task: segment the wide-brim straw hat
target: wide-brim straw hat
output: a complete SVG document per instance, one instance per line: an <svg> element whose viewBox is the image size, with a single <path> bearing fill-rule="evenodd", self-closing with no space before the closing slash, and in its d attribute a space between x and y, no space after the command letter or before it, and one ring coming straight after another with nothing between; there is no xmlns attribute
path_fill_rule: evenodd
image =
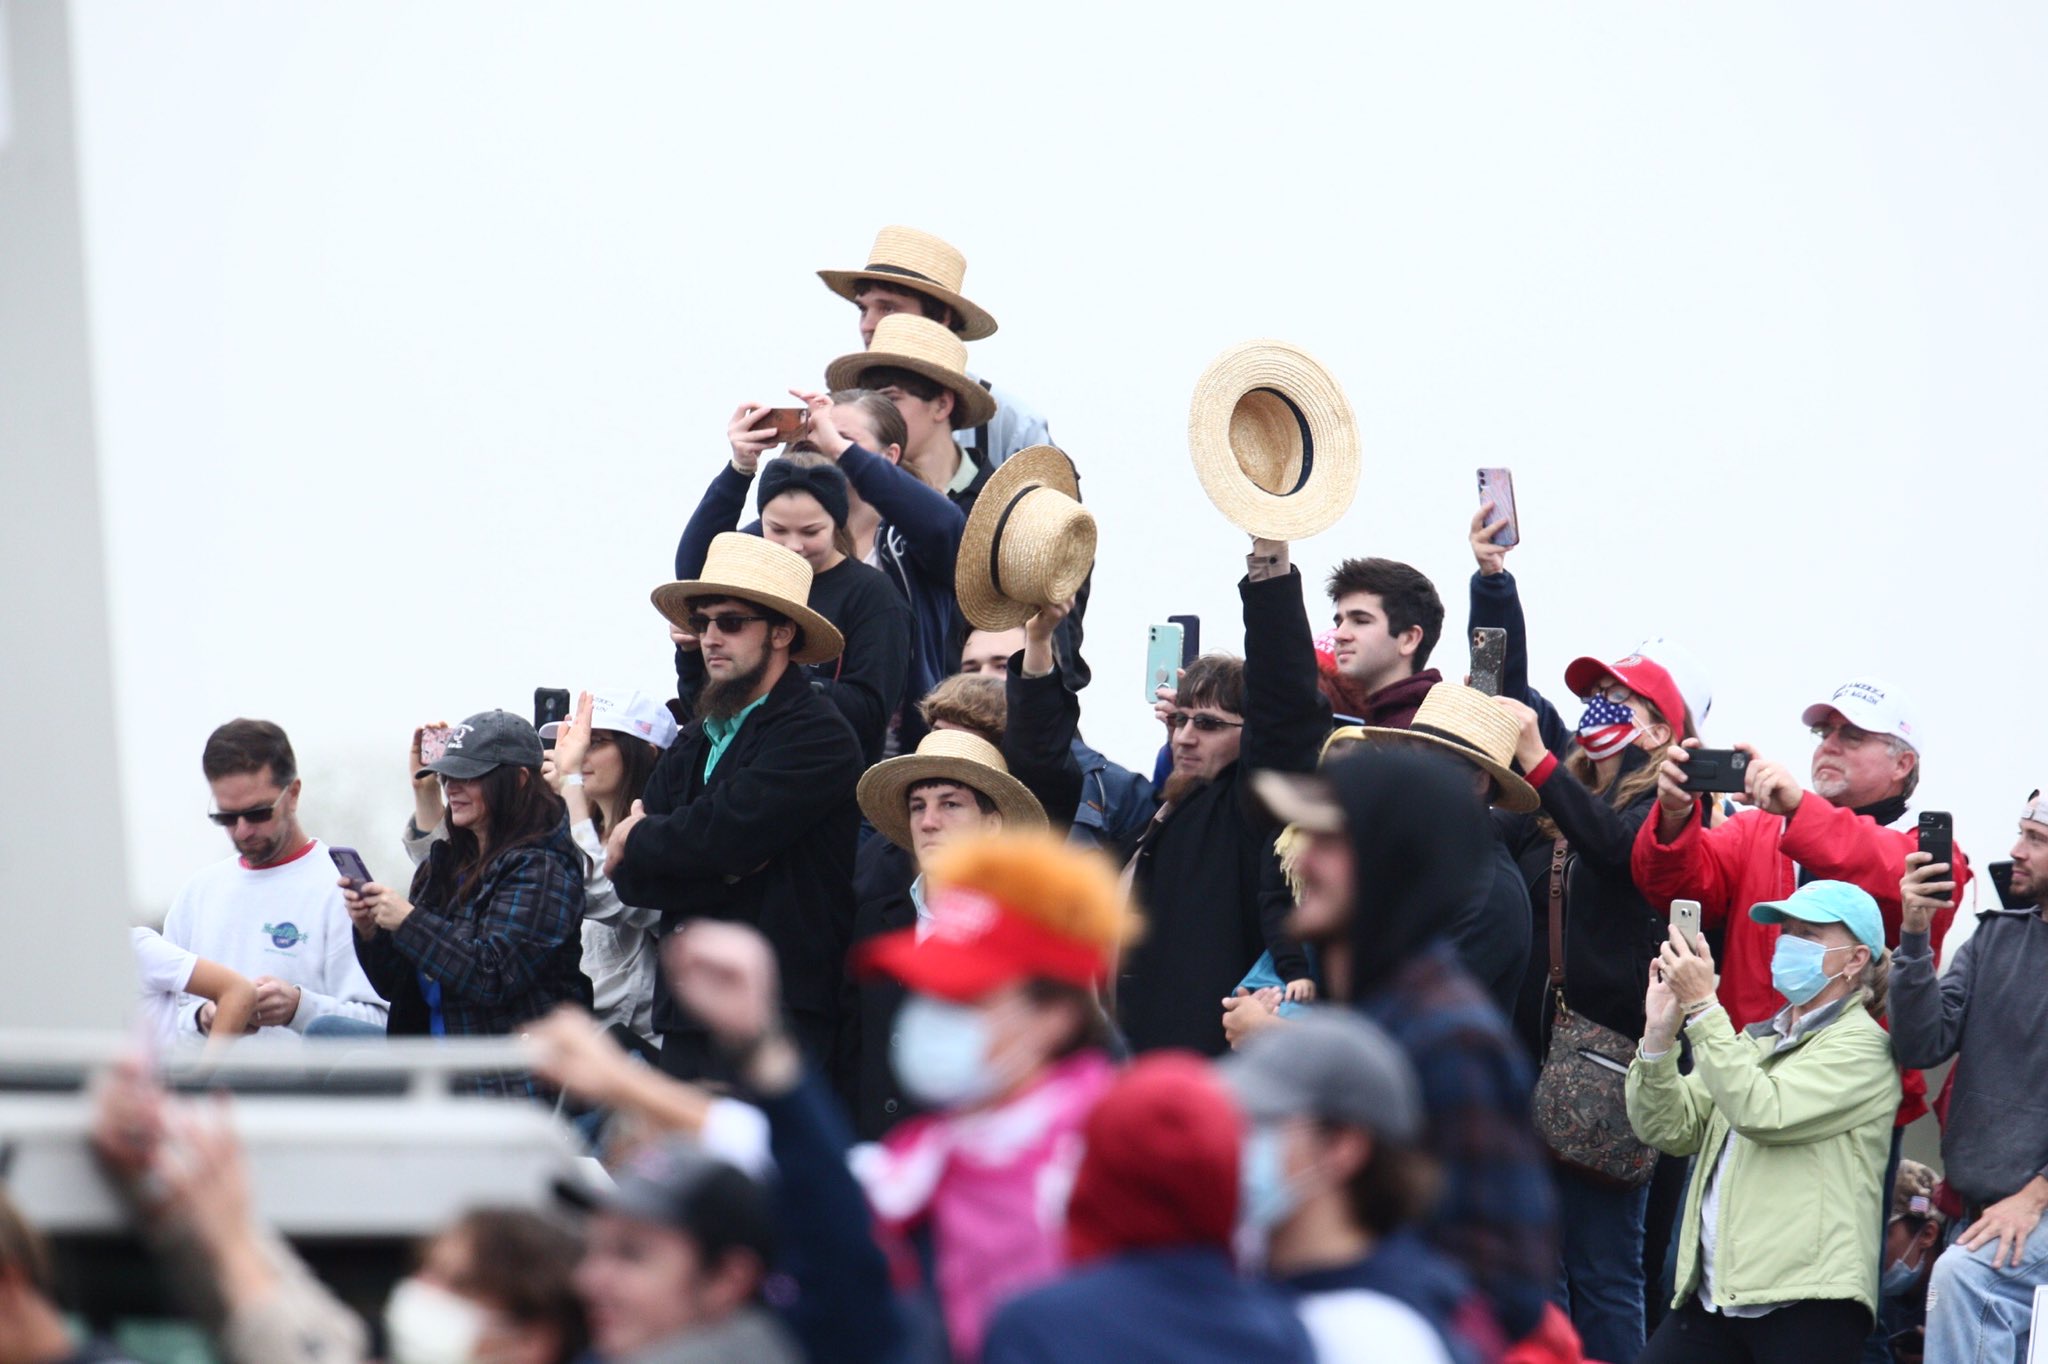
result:
<svg viewBox="0 0 2048 1364"><path fill-rule="evenodd" d="M1193 462L1206 494L1231 522L1257 537L1280 540L1303 539L1335 524L1350 506L1359 476L1360 445L1352 408L1328 370L1296 346L1275 340L1251 340L1225 351L1204 372L1195 386L1189 417L1189 441Z"/></svg>
<svg viewBox="0 0 2048 1364"><path fill-rule="evenodd" d="M931 234L904 226L886 226L878 233L864 268L853 270L822 270L817 273L830 290L853 301L860 281L871 281L928 295L951 306L963 324L958 335L964 340L978 340L993 334L999 327L992 315L962 294L966 264L965 256L950 244Z"/></svg>
<svg viewBox="0 0 2048 1364"><path fill-rule="evenodd" d="M956 596L964 616L978 629L997 631L1021 626L1042 606L1064 602L1076 595L1092 568L1097 546L1097 523L1078 499L1078 479L1069 457L1053 446L1032 446L1016 453L996 469L982 489L967 522L956 557Z"/></svg>
<svg viewBox="0 0 2048 1364"><path fill-rule="evenodd" d="M1008 770L999 748L966 731L936 730L924 736L915 753L884 761L868 769L857 786L857 798L864 814L877 831L904 850L912 849L908 797L910 787L925 781L944 780L975 790L992 800L1003 817L1005 833L1047 828L1047 818L1039 801Z"/></svg>
<svg viewBox="0 0 2048 1364"><path fill-rule="evenodd" d="M1430 688L1408 728L1368 727L1362 733L1373 739L1413 738L1446 749L1485 770L1498 785L1497 807L1515 813L1531 813L1541 806L1537 791L1512 767L1521 726L1489 696L1473 688L1445 681Z"/></svg>
<svg viewBox="0 0 2048 1364"><path fill-rule="evenodd" d="M792 661L804 664L824 662L839 656L845 645L839 629L807 605L813 574L809 563L793 551L752 534L727 532L714 536L699 578L664 584L654 589L650 597L657 610L673 624L687 630L691 599L706 597L729 597L763 606L790 618L802 631L802 646L791 653Z"/></svg>
<svg viewBox="0 0 2048 1364"><path fill-rule="evenodd" d="M939 324L919 316L896 314L881 319L868 349L838 357L829 364L825 375L828 389L861 388L860 376L869 369L880 367L902 368L917 373L954 393L956 400L951 420L954 430L977 427L993 417L998 406L991 393L968 375L966 349L960 338Z"/></svg>

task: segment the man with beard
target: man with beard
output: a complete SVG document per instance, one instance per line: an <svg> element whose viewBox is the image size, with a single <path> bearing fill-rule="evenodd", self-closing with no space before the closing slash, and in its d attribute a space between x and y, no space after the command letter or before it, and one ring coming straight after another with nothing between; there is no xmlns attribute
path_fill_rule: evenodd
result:
<svg viewBox="0 0 2048 1364"><path fill-rule="evenodd" d="M1289 564L1287 542L1257 539L1239 588L1244 610L1246 658L1207 654L1189 666L1165 711L1175 767L1163 790L1164 802L1142 836L1125 874L1148 923L1146 935L1124 959L1116 993L1120 1021L1134 1049L1181 1047L1216 1056L1227 1048L1217 1006L1265 949L1258 895L1278 827L1251 797L1247 786L1251 771L1312 772L1329 722L1329 708L1317 691L1315 658L1298 571Z"/></svg>
<svg viewBox="0 0 2048 1364"><path fill-rule="evenodd" d="M832 659L843 645L838 631L807 605L811 568L798 554L758 537L730 531L714 538L699 580L664 584L652 596L679 639L696 641L706 673L694 719L667 751L631 812L608 836L606 871L625 904L661 910L664 935L693 917L738 920L758 928L777 950L791 1032L816 1063L828 1067L833 1058L840 990L853 922L852 878L858 815L854 792L863 767L859 742L842 714L810 685L799 665ZM700 1078L717 1070L707 1034L657 982L653 1023L661 1036L663 1069L681 1078Z"/></svg>
<svg viewBox="0 0 2048 1364"><path fill-rule="evenodd" d="M1483 1293L1508 1340L1522 1340L1540 1325L1557 1277L1556 1205L1547 1152L1529 1116L1534 1073L1505 1016L1461 963L1444 932L1447 908L1471 902L1492 874L1490 816L1470 795L1470 776L1451 760L1429 752L1370 745L1339 758L1314 777L1261 772L1254 779L1258 800L1273 816L1297 826L1303 839L1295 867L1302 887L1290 930L1317 949L1328 993L1371 1017L1402 1046L1420 1081L1426 1128L1421 1145L1441 1163L1442 1197L1422 1229L1429 1242L1462 1264Z"/></svg>

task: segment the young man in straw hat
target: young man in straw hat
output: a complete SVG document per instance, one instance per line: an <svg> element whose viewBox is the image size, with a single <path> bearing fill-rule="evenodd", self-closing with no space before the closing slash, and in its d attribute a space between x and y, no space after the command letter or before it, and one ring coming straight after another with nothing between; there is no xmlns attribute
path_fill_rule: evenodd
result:
<svg viewBox="0 0 2048 1364"><path fill-rule="evenodd" d="M887 226L880 231L862 269L817 272L830 290L856 304L862 346L869 347L882 320L893 315L916 315L942 325L966 342L985 338L998 330L996 319L962 294L966 262L963 254L936 236L906 226ZM992 415L962 433L960 442L979 471L991 471L1014 453L1031 446L1052 443L1046 420L1011 393L980 379L975 380L997 404Z"/></svg>
<svg viewBox="0 0 2048 1364"><path fill-rule="evenodd" d="M854 793L862 768L860 744L841 712L811 686L800 665L832 658L842 646L837 630L806 604L812 570L796 553L752 535L730 532L715 537L698 580L665 584L653 593L654 604L672 624L699 639L707 680L697 700L697 717L668 749L631 814L612 831L607 842L607 872L625 904L661 910L664 935L691 917L735 919L759 928L778 951L792 1031L821 1066L833 1060L843 969L853 918L851 885L858 816ZM655 1026L662 1036L664 1070L687 1079L711 1073L713 1057L704 1034L663 990L656 999Z"/></svg>
<svg viewBox="0 0 2048 1364"><path fill-rule="evenodd" d="M1175 765L1160 808L1125 870L1134 900L1146 911L1151 931L1122 963L1117 1001L1122 1024L1135 1048L1186 1047L1214 1056L1227 1048L1217 1006L1267 947L1260 917L1260 891L1279 826L1250 798L1249 777L1256 770L1312 772L1330 723L1328 706L1317 691L1315 664L1299 571L1290 565L1286 541L1256 539L1239 590L1243 602L1246 658L1208 653L1188 667L1177 692L1162 696Z"/></svg>

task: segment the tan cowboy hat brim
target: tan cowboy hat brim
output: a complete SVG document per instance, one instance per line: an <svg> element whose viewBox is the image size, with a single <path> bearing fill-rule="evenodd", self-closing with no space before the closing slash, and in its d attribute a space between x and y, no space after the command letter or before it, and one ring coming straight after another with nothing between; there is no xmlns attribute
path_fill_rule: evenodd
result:
<svg viewBox="0 0 2048 1364"><path fill-rule="evenodd" d="M1041 604L1012 599L997 587L998 569L995 559L999 530L1014 503L1035 484L1079 503L1078 477L1070 458L1054 446L1031 446L1012 455L995 470L977 496L956 555L956 598L963 614L975 628L994 631L1013 629L1028 621ZM1093 515L1088 516L1085 558L1074 545L1071 559L1054 567L1044 580L1055 601L1063 602L1077 593L1094 564Z"/></svg>
<svg viewBox="0 0 2048 1364"><path fill-rule="evenodd" d="M819 270L818 275L833 292L851 301L856 300L856 285L863 281L871 281L893 288L913 291L933 297L953 308L963 324L958 334L964 342L983 339L998 331L998 324L991 314L959 293L909 271L870 267L854 270Z"/></svg>
<svg viewBox="0 0 2048 1364"><path fill-rule="evenodd" d="M913 753L879 763L864 773L857 787L857 799L864 814L877 831L907 852L912 849L907 801L909 789L920 782L944 779L980 792L994 802L1003 818L1005 833L1046 829L1048 822L1041 804L1019 780L1005 772L965 758L946 755Z"/></svg>
<svg viewBox="0 0 2048 1364"><path fill-rule="evenodd" d="M1360 444L1353 412L1340 387L1326 369L1300 348L1276 340L1253 340L1227 350L1208 366L1197 382L1189 411L1190 454L1206 494L1232 523L1258 537L1290 541L1308 537L1334 525L1350 507L1359 476ZM1263 481L1251 471L1261 465L1268 471Z"/></svg>
<svg viewBox="0 0 2048 1364"><path fill-rule="evenodd" d="M781 613L801 628L803 639L802 649L791 653L791 661L802 664L823 663L839 656L844 648L844 639L837 627L808 606L750 585L706 579L670 582L656 587L650 595L655 608L672 623L687 629L690 599L705 597L727 597L760 605Z"/></svg>
<svg viewBox="0 0 2048 1364"><path fill-rule="evenodd" d="M1440 747L1486 771L1495 781L1501 795L1494 803L1498 808L1514 813L1533 813L1541 807L1540 795L1521 775L1482 752L1468 741L1449 733L1417 728L1401 729L1382 727L1367 727L1361 732L1370 739L1414 739Z"/></svg>
<svg viewBox="0 0 2048 1364"><path fill-rule="evenodd" d="M869 369L880 367L900 368L919 374L953 393L956 399L951 425L957 430L977 427L992 419L999 406L988 390L963 373L953 371L922 357L869 350L842 356L831 362L826 371L827 386L834 390L861 387L860 376Z"/></svg>

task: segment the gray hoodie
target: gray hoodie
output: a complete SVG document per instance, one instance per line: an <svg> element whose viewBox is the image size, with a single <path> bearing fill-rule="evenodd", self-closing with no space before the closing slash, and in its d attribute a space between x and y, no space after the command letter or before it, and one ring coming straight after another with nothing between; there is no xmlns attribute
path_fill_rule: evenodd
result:
<svg viewBox="0 0 2048 1364"><path fill-rule="evenodd" d="M1947 1181L1967 1201L1984 1206L2014 1194L2037 1174L2048 1175L2048 1093L2041 1078L2048 1075L2048 919L2029 909L1985 911L1945 973L1937 975L1927 933L1903 933L1895 957L1888 1014L1896 1058L1907 1067L1928 1067L1954 1056L1958 1058L1941 1148Z"/></svg>
<svg viewBox="0 0 2048 1364"><path fill-rule="evenodd" d="M689 1331L636 1354L619 1364L803 1364L802 1354L778 1319L762 1309L749 1307L712 1327Z"/></svg>

